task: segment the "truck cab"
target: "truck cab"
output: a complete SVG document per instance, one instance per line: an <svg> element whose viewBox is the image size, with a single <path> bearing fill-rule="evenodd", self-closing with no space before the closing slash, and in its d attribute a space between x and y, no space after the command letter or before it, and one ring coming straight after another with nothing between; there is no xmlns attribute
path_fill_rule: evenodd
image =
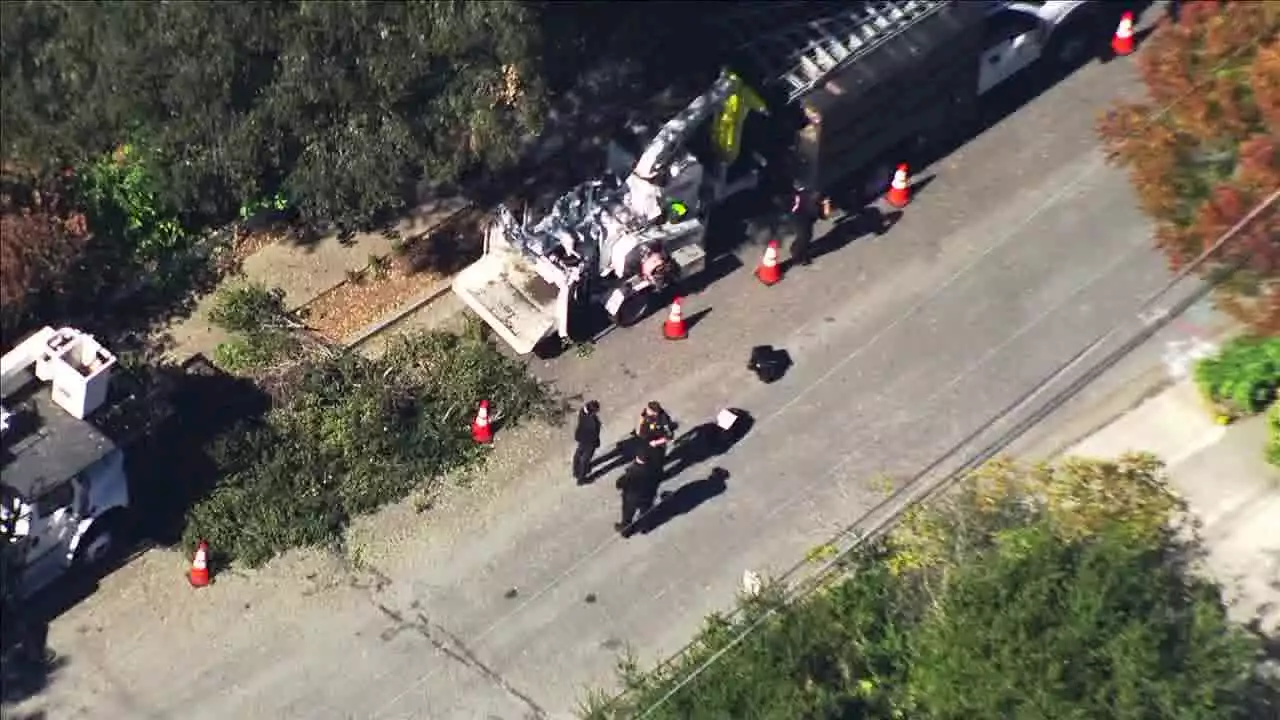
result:
<svg viewBox="0 0 1280 720"><path fill-rule="evenodd" d="M0 517L7 563L17 580L18 596L31 595L70 571L87 571L107 559L118 546L130 500L123 447L95 419L106 413L111 379L118 359L91 336L74 329L45 327L4 355L0 362Z"/></svg>
<svg viewBox="0 0 1280 720"><path fill-rule="evenodd" d="M1082 0L1014 0L993 4L989 9L979 73L979 93L984 94L1043 61L1047 61L1059 68L1068 68L1084 61L1101 36L1096 26L1103 11L1101 3Z"/></svg>

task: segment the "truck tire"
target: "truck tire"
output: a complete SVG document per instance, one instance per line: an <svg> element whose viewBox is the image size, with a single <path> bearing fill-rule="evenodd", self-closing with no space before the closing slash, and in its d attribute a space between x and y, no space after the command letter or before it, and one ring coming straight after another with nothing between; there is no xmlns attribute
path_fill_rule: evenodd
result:
<svg viewBox="0 0 1280 720"><path fill-rule="evenodd" d="M1051 72L1062 75L1073 72L1095 58L1105 46L1097 38L1107 36L1098 13L1085 10L1076 13L1055 30L1044 52L1043 57Z"/></svg>
<svg viewBox="0 0 1280 720"><path fill-rule="evenodd" d="M126 530L123 511L117 510L106 514L96 520L77 546L72 565L78 573L93 574L101 573L109 569L122 558L126 543Z"/></svg>

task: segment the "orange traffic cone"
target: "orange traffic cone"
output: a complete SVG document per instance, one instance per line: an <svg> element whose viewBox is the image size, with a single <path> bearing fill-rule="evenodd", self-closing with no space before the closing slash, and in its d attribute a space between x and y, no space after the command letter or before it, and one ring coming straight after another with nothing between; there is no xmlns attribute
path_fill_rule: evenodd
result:
<svg viewBox="0 0 1280 720"><path fill-rule="evenodd" d="M908 174L908 164L899 164L892 177L890 188L886 196L886 201L895 208L903 208L910 202Z"/></svg>
<svg viewBox="0 0 1280 720"><path fill-rule="evenodd" d="M682 313L682 298L677 297L673 301L670 308L669 314L663 325L663 335L665 339L672 340L679 340L687 338L687 328Z"/></svg>
<svg viewBox="0 0 1280 720"><path fill-rule="evenodd" d="M1111 47L1116 56L1125 56L1130 54L1135 50L1134 37L1134 16L1132 12L1125 12L1122 16L1111 42Z"/></svg>
<svg viewBox="0 0 1280 720"><path fill-rule="evenodd" d="M192 587L199 588L208 586L211 582L208 564L208 551L209 547L208 542L202 539L198 544L193 559L191 568L188 575L189 581Z"/></svg>
<svg viewBox="0 0 1280 720"><path fill-rule="evenodd" d="M779 242L772 239L768 244L760 264L755 273L760 282L768 286L775 284L781 280L782 275L779 260Z"/></svg>
<svg viewBox="0 0 1280 720"><path fill-rule="evenodd" d="M487 400L481 400L478 411L471 427L471 433L474 441L481 444L487 444L493 442L493 434L489 416L489 404Z"/></svg>

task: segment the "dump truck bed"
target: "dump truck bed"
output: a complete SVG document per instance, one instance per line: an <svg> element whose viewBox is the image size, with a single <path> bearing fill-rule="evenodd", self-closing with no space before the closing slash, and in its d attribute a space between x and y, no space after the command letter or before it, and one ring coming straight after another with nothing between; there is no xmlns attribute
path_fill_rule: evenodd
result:
<svg viewBox="0 0 1280 720"><path fill-rule="evenodd" d="M496 244L482 258L464 269L453 279L452 288L468 307L493 329L520 355L529 353L556 325L556 303L560 290L536 273L533 261L501 244Z"/></svg>
<svg viewBox="0 0 1280 720"><path fill-rule="evenodd" d="M907 139L949 124L964 125L977 111L979 61L987 15L994 3L975 0L851 0L844 2L777 2L732 4L710 20L709 38L719 46L733 68L765 97L785 125L794 124L795 168L791 171L817 187L831 187L853 169L866 168Z"/></svg>

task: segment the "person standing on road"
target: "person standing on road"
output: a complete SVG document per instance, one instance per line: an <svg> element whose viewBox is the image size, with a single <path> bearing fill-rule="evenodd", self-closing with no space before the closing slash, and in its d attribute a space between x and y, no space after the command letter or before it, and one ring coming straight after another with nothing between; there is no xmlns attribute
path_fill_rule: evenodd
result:
<svg viewBox="0 0 1280 720"><path fill-rule="evenodd" d="M616 486L621 492L622 509L621 514L621 521L613 527L626 539L642 528L645 514L653 508L661 480L658 468L649 463L645 453L640 453L617 481Z"/></svg>
<svg viewBox="0 0 1280 720"><path fill-rule="evenodd" d="M645 456L647 461L660 472L665 460L666 452L674 434L673 421L658 401L650 401L642 411L638 425L634 433L637 439L637 456Z"/></svg>
<svg viewBox="0 0 1280 720"><path fill-rule="evenodd" d="M793 264L810 265L812 261L810 248L813 238L815 222L830 215L830 201L815 190L802 183L797 183L791 209L792 220L795 234L791 246L791 260Z"/></svg>
<svg viewBox="0 0 1280 720"><path fill-rule="evenodd" d="M601 429L601 423L598 416L599 406L597 401L591 400L584 404L578 415L574 438L576 445L572 463L574 476L578 485L586 484L590 472L593 458L600 445Z"/></svg>

